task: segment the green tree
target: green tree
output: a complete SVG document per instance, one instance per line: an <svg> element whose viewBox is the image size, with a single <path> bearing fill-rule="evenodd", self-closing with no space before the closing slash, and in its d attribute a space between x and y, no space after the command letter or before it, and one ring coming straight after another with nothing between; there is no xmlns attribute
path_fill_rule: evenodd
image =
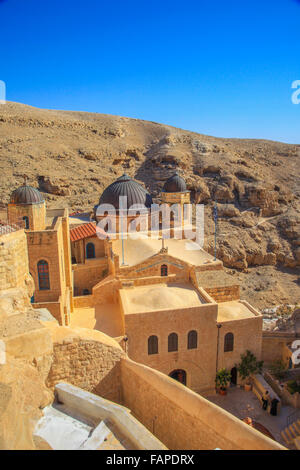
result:
<svg viewBox="0 0 300 470"><path fill-rule="evenodd" d="M215 381L216 385L216 387L222 389L222 390L226 390L226 388L231 379L231 375L229 371L227 369L223 368L217 372Z"/></svg>
<svg viewBox="0 0 300 470"><path fill-rule="evenodd" d="M249 378L251 374L260 373L261 373L263 365L263 361L257 361L255 355L248 350L243 354L241 356L241 362L237 365L236 366L238 371L240 375L243 380L246 380L246 383L249 383Z"/></svg>

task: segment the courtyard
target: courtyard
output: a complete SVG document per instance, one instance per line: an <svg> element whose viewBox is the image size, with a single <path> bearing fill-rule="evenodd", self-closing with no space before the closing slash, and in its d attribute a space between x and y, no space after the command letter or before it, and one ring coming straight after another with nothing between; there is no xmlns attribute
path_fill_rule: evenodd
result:
<svg viewBox="0 0 300 470"><path fill-rule="evenodd" d="M282 438L280 433L286 426L288 416L295 412L295 408L288 406L282 405L280 413L278 416L273 416L263 410L260 402L256 396L252 391L248 392L241 388L233 386L229 388L225 396L218 394L206 397L208 400L224 409L238 418L243 419L249 416L254 421L262 425L272 434L275 439L283 445L286 445Z"/></svg>

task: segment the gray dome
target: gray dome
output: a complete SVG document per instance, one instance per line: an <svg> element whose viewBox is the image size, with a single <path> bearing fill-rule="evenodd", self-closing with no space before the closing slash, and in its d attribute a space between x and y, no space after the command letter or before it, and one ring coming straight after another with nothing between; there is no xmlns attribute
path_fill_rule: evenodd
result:
<svg viewBox="0 0 300 470"><path fill-rule="evenodd" d="M152 203L152 198L150 194L138 183L130 178L125 172L123 175L105 189L100 198L99 204L110 204L114 206L116 210L119 210L119 196L127 196L127 209L136 204L143 204L146 208L150 208Z"/></svg>
<svg viewBox="0 0 300 470"><path fill-rule="evenodd" d="M173 193L178 192L186 192L187 190L185 181L177 172L167 180L164 185L163 190L165 192Z"/></svg>
<svg viewBox="0 0 300 470"><path fill-rule="evenodd" d="M17 204L38 204L44 202L43 196L41 194L37 189L30 186L25 183L20 187L14 191L11 195L10 199L10 203Z"/></svg>

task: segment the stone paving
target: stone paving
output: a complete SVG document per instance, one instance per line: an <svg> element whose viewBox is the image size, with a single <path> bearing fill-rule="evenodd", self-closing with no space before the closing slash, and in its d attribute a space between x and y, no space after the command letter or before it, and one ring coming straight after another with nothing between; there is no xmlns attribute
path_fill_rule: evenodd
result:
<svg viewBox="0 0 300 470"><path fill-rule="evenodd" d="M285 444L281 437L280 432L286 425L287 417L295 411L294 407L282 405L280 415L276 416L271 415L262 409L261 403L253 392L247 392L243 389L238 387L232 387L228 389L226 397L218 394L212 396L204 397L232 414L240 419L248 417L261 424L267 428L277 441L284 445Z"/></svg>

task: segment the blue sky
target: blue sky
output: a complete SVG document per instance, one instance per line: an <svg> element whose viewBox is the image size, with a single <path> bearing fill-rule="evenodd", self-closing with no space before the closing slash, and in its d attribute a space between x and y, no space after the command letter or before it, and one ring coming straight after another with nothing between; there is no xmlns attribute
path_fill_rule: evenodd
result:
<svg viewBox="0 0 300 470"><path fill-rule="evenodd" d="M0 0L0 79L6 82L8 100L45 108L87 111L120 115L164 123L206 134L224 137L264 138L300 144L300 105L291 104L292 82L300 79L300 0L245 0L220 1L136 0L118 1L86 0L82 2L74 0Z"/></svg>

